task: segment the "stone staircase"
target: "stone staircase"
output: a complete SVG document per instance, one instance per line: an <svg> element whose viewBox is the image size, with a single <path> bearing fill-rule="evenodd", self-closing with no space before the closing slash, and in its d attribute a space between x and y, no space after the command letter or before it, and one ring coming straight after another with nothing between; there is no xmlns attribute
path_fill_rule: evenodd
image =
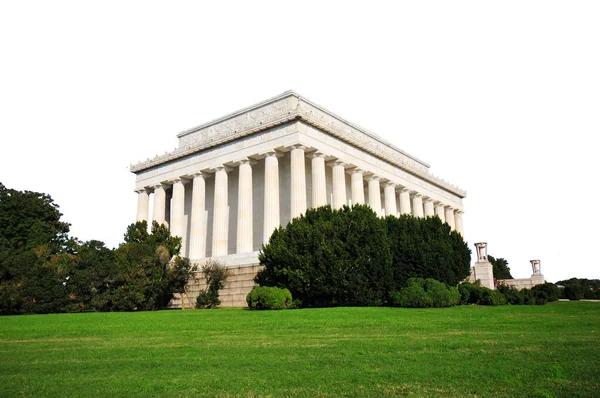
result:
<svg viewBox="0 0 600 398"><path fill-rule="evenodd" d="M257 265L250 265L228 266L230 273L225 287L220 292L221 307L247 307L246 296L252 289L255 285L254 278L262 266ZM186 309L195 308L196 297L200 291L206 289L206 283L201 271L196 274L196 281L192 280L186 287L187 293L183 295L183 300ZM182 308L182 295L176 294L174 298L169 305L169 308Z"/></svg>

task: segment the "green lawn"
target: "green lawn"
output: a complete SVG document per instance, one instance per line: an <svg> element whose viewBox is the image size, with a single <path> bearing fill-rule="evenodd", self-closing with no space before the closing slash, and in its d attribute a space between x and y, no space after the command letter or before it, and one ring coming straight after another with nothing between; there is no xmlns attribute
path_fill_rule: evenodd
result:
<svg viewBox="0 0 600 398"><path fill-rule="evenodd" d="M130 313L98 313L0 317L0 396L228 396L375 396L600 396L600 303L582 302L560 302L544 306L458 307L444 309L344 308L255 312L239 309L197 310Z"/></svg>

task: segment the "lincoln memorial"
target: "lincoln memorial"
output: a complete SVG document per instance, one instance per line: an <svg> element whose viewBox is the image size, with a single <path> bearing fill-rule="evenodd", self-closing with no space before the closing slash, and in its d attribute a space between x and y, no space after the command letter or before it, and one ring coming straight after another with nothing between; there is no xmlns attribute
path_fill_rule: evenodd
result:
<svg viewBox="0 0 600 398"><path fill-rule="evenodd" d="M274 229L301 215L308 208L329 204L334 208L366 202L379 216L409 214L419 217L436 216L463 235L462 213L466 192L430 173L428 164L405 152L371 132L348 121L291 90L275 97L177 134L179 145L175 150L131 166L131 170L136 176L135 188L138 195L137 220L156 221L168 226L172 234L182 238L182 255L201 265L208 258L214 258L232 269L233 276L222 295L223 305L245 305L245 296L253 285L252 280L258 268L258 253L262 244L267 242ZM194 296L201 284L191 287L190 296Z"/></svg>

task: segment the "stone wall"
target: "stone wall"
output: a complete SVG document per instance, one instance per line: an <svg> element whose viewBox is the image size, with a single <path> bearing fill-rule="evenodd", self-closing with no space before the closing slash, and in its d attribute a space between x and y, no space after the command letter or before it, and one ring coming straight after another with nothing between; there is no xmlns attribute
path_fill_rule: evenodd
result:
<svg viewBox="0 0 600 398"><path fill-rule="evenodd" d="M246 307L246 296L252 289L255 285L254 278L262 266L258 265L251 265L231 266L227 267L231 273L226 285L220 292L221 307ZM206 289L206 284L202 272L196 274L196 280L192 280L186 287L187 293L184 298L185 309L195 308L196 296L197 298L199 291ZM175 298L170 302L169 308L182 308L181 295L177 294Z"/></svg>

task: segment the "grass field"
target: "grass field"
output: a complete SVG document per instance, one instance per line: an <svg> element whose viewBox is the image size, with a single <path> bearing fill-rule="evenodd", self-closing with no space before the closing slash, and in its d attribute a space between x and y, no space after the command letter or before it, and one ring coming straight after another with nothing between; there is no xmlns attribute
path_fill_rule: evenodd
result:
<svg viewBox="0 0 600 398"><path fill-rule="evenodd" d="M0 317L0 396L124 396L274 396L501 396L600 396L600 303L578 302L560 302L544 306L458 307L444 309L342 308L256 312L239 309L197 310L130 313L98 313Z"/></svg>

